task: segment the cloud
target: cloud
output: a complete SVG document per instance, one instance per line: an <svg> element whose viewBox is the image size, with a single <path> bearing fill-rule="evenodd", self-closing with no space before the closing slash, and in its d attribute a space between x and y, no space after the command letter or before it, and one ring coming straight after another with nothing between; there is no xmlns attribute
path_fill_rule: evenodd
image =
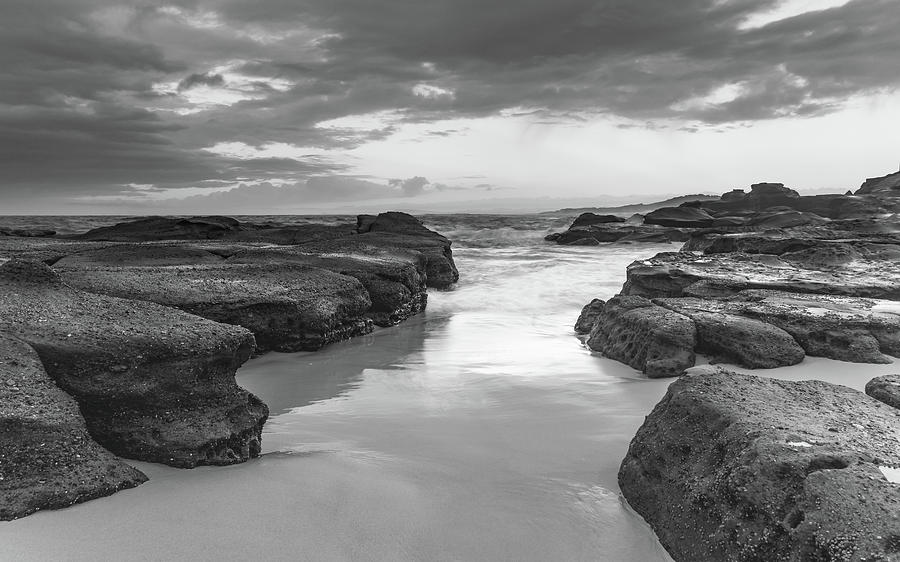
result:
<svg viewBox="0 0 900 562"><path fill-rule="evenodd" d="M416 176L405 180L397 179L390 180L389 184L399 188L405 196L410 197L421 195L425 192L425 187L431 183L425 178L420 176Z"/></svg>
<svg viewBox="0 0 900 562"><path fill-rule="evenodd" d="M177 0L152 6L139 1L113 5L101 0L6 0L0 26L0 171L7 200L24 193L73 197L136 192L127 184L143 184L166 190L284 181L301 186L313 198L321 177L346 177L349 163L328 157L396 134L405 125L481 117L528 118L541 123L576 123L598 116L612 116L633 127L668 120L683 128L810 116L838 110L852 97L896 90L900 82L900 5L894 0L853 0L842 5L772 19L779 0L368 0ZM317 149L317 156L242 158L206 150L223 142L263 147L281 143ZM409 197L437 188L422 178L410 178L397 185ZM366 190L373 187L343 180L332 188ZM435 139L453 132L432 129L421 134ZM382 121L366 124L359 116L383 116Z"/></svg>

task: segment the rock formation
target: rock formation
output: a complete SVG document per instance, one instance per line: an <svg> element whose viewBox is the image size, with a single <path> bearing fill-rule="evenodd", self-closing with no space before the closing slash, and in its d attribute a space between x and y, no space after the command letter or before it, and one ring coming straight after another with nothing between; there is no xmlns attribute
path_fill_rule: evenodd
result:
<svg viewBox="0 0 900 562"><path fill-rule="evenodd" d="M817 381L791 382L747 376L707 367L674 382L634 437L619 472L619 484L630 505L651 525L665 548L677 561L760 560L798 561L819 560L896 560L900 554L900 485L887 479L891 470L900 467L900 449L897 445L900 412L849 388Z"/></svg>
<svg viewBox="0 0 900 562"><path fill-rule="evenodd" d="M900 409L900 375L895 374L875 378L868 382L865 388L866 394L892 407Z"/></svg>
<svg viewBox="0 0 900 562"><path fill-rule="evenodd" d="M40 509L62 507L142 483L147 478L112 455L184 467L240 463L259 454L262 427L269 409L256 397L235 385L234 372L256 350L313 350L335 341L371 331L374 325L390 326L424 310L427 300L426 287L449 287L459 278L448 240L403 213L387 213L373 217L360 217L357 225L276 225L243 223L227 217L147 218L98 229L73 237L0 236L0 437L5 452L0 453L0 518L16 518Z"/></svg>
<svg viewBox="0 0 900 562"><path fill-rule="evenodd" d="M95 443L89 435L76 401L60 390L46 372L34 350L24 342L8 335L0 333L0 428L0 520L9 520L25 516L42 509L56 509L114 493L119 490L136 486L147 480L144 474L123 462Z"/></svg>
<svg viewBox="0 0 900 562"><path fill-rule="evenodd" d="M43 264L13 260L0 267L0 332L15 335L35 349L46 371L58 386L77 400L92 438L119 456L183 467L241 462L259 455L261 428L268 414L265 404L235 384L234 371L249 358L255 344L251 333L241 328L216 323L160 305L93 294L65 286L58 274Z"/></svg>

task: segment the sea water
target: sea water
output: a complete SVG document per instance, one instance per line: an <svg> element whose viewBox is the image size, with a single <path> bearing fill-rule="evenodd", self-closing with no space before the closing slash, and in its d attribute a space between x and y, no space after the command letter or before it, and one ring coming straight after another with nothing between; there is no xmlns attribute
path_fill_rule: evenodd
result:
<svg viewBox="0 0 900 562"><path fill-rule="evenodd" d="M557 246L543 241L545 233L562 228L572 217L535 215L525 217L425 216L428 225L452 238L461 282L451 291L430 291L427 311L401 324L312 353L268 354L249 361L238 373L238 383L260 396L273 411L264 429L262 457L242 465L184 470L135 462L152 480L110 497L0 525L0 560L258 560L513 561L664 561L670 559L642 519L623 501L615 476L636 429L665 392L670 380L649 380L629 367L589 352L571 330L581 307L593 298L609 298L621 288L629 262L679 247L675 245L611 245L583 248ZM861 388L869 378L891 372L895 366L850 364L809 358L799 367L754 372L789 379L820 378Z"/></svg>

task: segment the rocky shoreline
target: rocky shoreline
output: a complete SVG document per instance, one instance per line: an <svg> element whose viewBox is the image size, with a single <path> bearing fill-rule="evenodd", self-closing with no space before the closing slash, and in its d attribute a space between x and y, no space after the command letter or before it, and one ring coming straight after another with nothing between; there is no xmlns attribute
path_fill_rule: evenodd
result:
<svg viewBox="0 0 900 562"><path fill-rule="evenodd" d="M235 384L234 373L254 352L311 350L405 320L426 308L428 287L447 288L458 280L449 240L404 213L384 213L377 216L360 215L356 225L280 227L242 223L228 217L146 218L97 229L77 236L58 237L49 232L4 232L0 246L0 389L5 404L1 418L4 450L0 455L0 519L7 520L104 496L145 482L145 476L116 457L155 462L183 468L240 463L257 456L268 408L261 400Z"/></svg>
<svg viewBox="0 0 900 562"><path fill-rule="evenodd" d="M694 367L698 355L752 369L795 365L809 355L859 363L890 363L900 355L900 177L900 173L868 180L855 194L802 196L780 184L756 184L749 193L734 191L717 200L696 201L620 221L595 222L583 214L568 231L547 238L561 244L596 245L604 241L684 241L682 249L632 263L620 294L606 302L596 299L585 306L575 328L590 349L654 377L679 377L638 431L620 468L619 483L626 500L651 526L675 560L900 560L900 409L900 379L895 374L877 378L866 385L866 393L818 381L788 382L744 375L711 366Z"/></svg>

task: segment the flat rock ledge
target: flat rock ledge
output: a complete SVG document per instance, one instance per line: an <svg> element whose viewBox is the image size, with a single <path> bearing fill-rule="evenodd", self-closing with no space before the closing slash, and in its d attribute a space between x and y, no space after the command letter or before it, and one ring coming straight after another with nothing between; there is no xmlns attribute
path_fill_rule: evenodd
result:
<svg viewBox="0 0 900 562"><path fill-rule="evenodd" d="M45 509L56 509L104 496L139 485L147 480L144 474L120 460L94 442L88 433L86 425L75 400L60 390L46 372L36 352L29 345L18 339L0 332L0 400L3 406L0 416L0 520L11 520Z"/></svg>
<svg viewBox="0 0 900 562"><path fill-rule="evenodd" d="M629 365L651 377L678 376L694 365L696 354L706 355L714 362L727 362L750 368L771 368L794 365L801 362L806 355L852 362L889 364L892 357L900 357L900 315L896 314L897 303L884 300L763 290L746 290L726 298L677 297L649 299L632 295L620 295L599 306L585 344L592 350ZM578 327L583 330L587 323L585 319Z"/></svg>
<svg viewBox="0 0 900 562"><path fill-rule="evenodd" d="M261 430L269 412L257 397L238 387L234 379L235 370L250 357L255 344L252 334L243 328L212 322L165 306L84 292L65 285L57 273L44 264L14 260L0 266L0 333L13 334L36 351L45 370L61 389L76 399L92 438L118 456L182 467L240 463L259 454Z"/></svg>
<svg viewBox="0 0 900 562"><path fill-rule="evenodd" d="M698 367L674 382L634 437L619 472L619 484L628 503L649 523L668 552L678 561L900 561L900 446L900 411L852 389L819 381L790 382L743 375L711 367Z"/></svg>

